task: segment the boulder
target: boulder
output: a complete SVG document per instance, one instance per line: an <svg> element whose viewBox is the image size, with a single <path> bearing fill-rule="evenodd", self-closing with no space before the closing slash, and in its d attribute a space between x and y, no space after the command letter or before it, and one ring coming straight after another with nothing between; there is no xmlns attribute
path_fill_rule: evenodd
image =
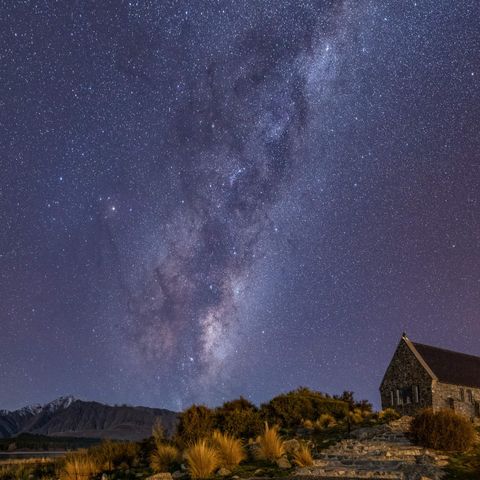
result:
<svg viewBox="0 0 480 480"><path fill-rule="evenodd" d="M146 479L147 480L173 480L173 479L172 475L168 472L161 472L163 473L158 473L151 476Z"/></svg>
<svg viewBox="0 0 480 480"><path fill-rule="evenodd" d="M217 475L222 476L227 476L231 475L232 472L229 470L223 467L217 471Z"/></svg>
<svg viewBox="0 0 480 480"><path fill-rule="evenodd" d="M296 453L300 448L300 443L299 441L295 439L290 439L292 440L288 440L284 441L284 447L285 451L288 455L292 455Z"/></svg>
<svg viewBox="0 0 480 480"><path fill-rule="evenodd" d="M286 457L282 457L276 460L276 462L277 466L281 469L289 469L293 467Z"/></svg>
<svg viewBox="0 0 480 480"><path fill-rule="evenodd" d="M179 470L176 470L172 475L173 479L180 479L185 478L189 475L185 472L183 472Z"/></svg>

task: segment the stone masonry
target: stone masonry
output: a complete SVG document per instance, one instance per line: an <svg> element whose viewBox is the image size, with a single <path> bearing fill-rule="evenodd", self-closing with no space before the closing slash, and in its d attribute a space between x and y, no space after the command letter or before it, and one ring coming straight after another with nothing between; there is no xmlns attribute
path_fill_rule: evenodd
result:
<svg viewBox="0 0 480 480"><path fill-rule="evenodd" d="M293 477L302 480L315 479L322 480L440 480L444 475L443 468L448 462L448 457L442 454L416 446L410 443L405 433L409 426L410 418L405 417L390 424L371 428L363 428L351 433L354 438L343 440L320 453L312 466L297 469Z"/></svg>
<svg viewBox="0 0 480 480"><path fill-rule="evenodd" d="M380 389L382 409L391 408L396 410L402 415L413 415L420 409L429 407L434 409L449 408L472 419L480 417L480 358L419 344L415 344L403 335L384 376ZM449 380L458 380L458 383L442 381L446 375ZM470 381L470 385L461 384L461 380L465 378ZM432 358L423 358L421 351ZM466 371L460 371L462 364ZM456 357L459 361L459 365L455 364ZM428 362L432 362L432 369Z"/></svg>
<svg viewBox="0 0 480 480"><path fill-rule="evenodd" d="M380 388L382 409L393 408L398 411L401 415L412 415L420 409L432 406L432 378L418 360L405 341L402 339L399 344L389 365ZM418 403L415 398L411 398L409 403L399 403L397 397L397 390L414 387L412 386L418 386Z"/></svg>

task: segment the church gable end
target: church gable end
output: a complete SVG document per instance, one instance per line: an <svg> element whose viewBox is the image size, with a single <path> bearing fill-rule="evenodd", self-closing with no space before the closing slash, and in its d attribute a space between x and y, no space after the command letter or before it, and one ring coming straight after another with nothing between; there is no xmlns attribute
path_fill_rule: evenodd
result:
<svg viewBox="0 0 480 480"><path fill-rule="evenodd" d="M405 335L403 336L388 367L380 388L382 408L394 408L402 414L409 415L420 408L426 407L432 405L432 382L435 377L433 373L425 363L412 344Z"/></svg>

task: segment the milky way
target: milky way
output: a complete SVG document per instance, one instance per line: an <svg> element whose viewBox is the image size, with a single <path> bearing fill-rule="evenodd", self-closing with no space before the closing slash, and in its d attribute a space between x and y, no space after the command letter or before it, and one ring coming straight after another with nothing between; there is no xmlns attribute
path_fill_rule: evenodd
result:
<svg viewBox="0 0 480 480"><path fill-rule="evenodd" d="M214 404L241 394L257 402L301 384L333 393L349 388L377 403L377 387L399 335L406 329L412 338L478 354L478 263L478 123L479 33L475 23L480 7L475 1L330 1L95 2L43 3L30 8L15 0L2 8L2 89L1 178L0 295L3 300L0 370L1 385L0 406L8 408L69 393L85 398L180 408L193 401Z"/></svg>

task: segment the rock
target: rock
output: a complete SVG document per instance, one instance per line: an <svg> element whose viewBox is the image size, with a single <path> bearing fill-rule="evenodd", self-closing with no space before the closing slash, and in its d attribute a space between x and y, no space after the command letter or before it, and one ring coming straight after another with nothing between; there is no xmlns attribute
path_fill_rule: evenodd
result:
<svg viewBox="0 0 480 480"><path fill-rule="evenodd" d="M286 457L282 457L276 460L276 462L277 466L281 469L289 469L293 467Z"/></svg>
<svg viewBox="0 0 480 480"><path fill-rule="evenodd" d="M151 476L146 479L147 480L173 480L173 479L172 475L168 472L161 472L163 473L158 473Z"/></svg>
<svg viewBox="0 0 480 480"><path fill-rule="evenodd" d="M172 474L172 478L175 479L179 479L187 477L187 473L179 470L177 470Z"/></svg>
<svg viewBox="0 0 480 480"><path fill-rule="evenodd" d="M256 471L252 474L255 476L262 475L264 473L263 469L259 468L261 469L254 470Z"/></svg>
<svg viewBox="0 0 480 480"><path fill-rule="evenodd" d="M290 439L292 440L288 440L284 441L284 447L285 451L288 455L292 455L296 453L300 448L300 443L299 441L295 439Z"/></svg>
<svg viewBox="0 0 480 480"><path fill-rule="evenodd" d="M307 475L312 475L312 469L311 469L307 467L303 467L296 470L295 474L300 476Z"/></svg>
<svg viewBox="0 0 480 480"><path fill-rule="evenodd" d="M227 476L231 475L232 472L229 470L223 467L217 471L217 475L222 476Z"/></svg>

